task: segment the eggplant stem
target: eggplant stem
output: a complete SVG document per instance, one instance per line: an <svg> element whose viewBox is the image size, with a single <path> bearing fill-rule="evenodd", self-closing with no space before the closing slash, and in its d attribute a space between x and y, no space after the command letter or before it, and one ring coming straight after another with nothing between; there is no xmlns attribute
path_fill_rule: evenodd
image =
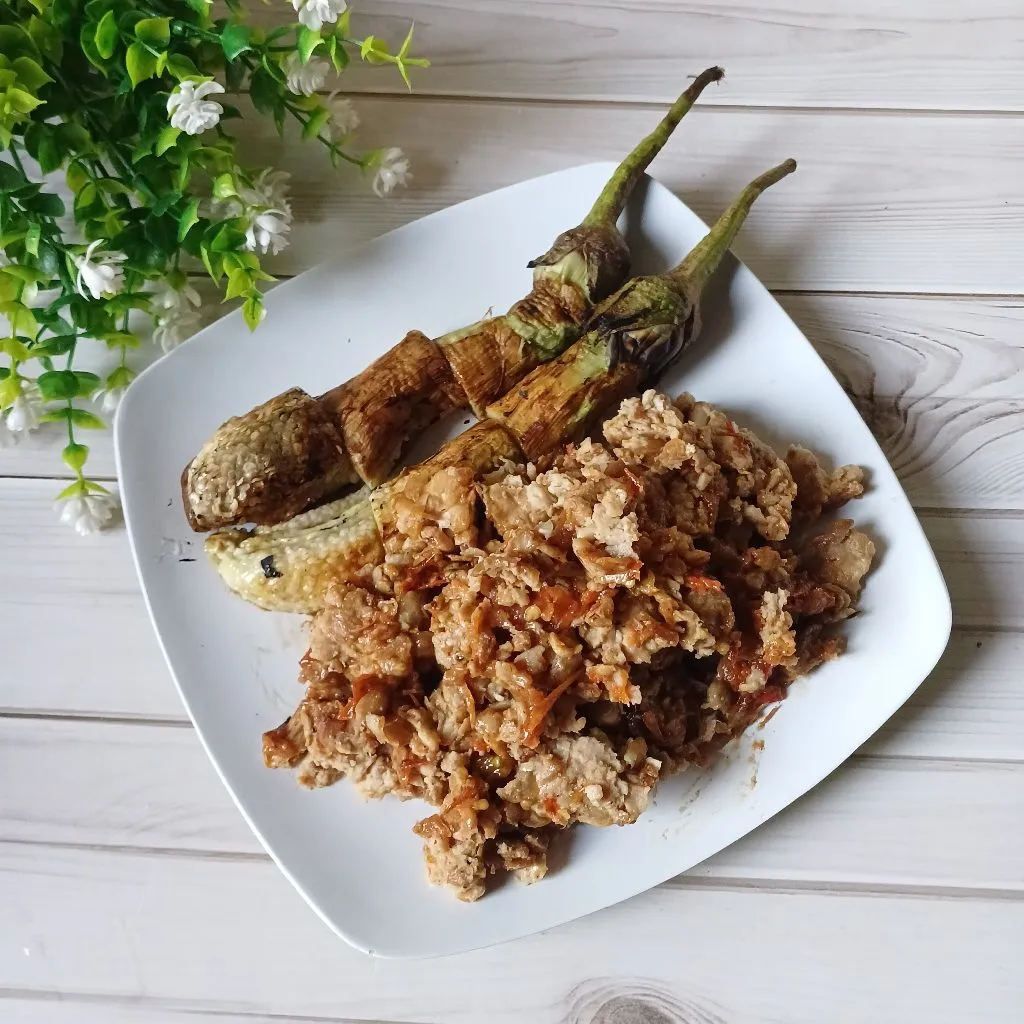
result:
<svg viewBox="0 0 1024 1024"><path fill-rule="evenodd" d="M685 288L699 293L729 250L756 199L769 187L796 170L796 160L789 159L751 181L738 197L721 215L706 235L675 268L666 275Z"/></svg>
<svg viewBox="0 0 1024 1024"><path fill-rule="evenodd" d="M642 140L620 164L602 191L582 224L586 226L614 226L624 207L626 200L649 165L662 149L676 127L709 83L720 81L724 75L722 67L711 67L702 72L678 98L654 130Z"/></svg>

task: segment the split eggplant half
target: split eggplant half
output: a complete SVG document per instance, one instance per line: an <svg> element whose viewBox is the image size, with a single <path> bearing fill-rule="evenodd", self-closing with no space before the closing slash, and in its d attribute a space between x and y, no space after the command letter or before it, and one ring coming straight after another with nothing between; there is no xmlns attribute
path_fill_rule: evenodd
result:
<svg viewBox="0 0 1024 1024"><path fill-rule="evenodd" d="M454 409L469 407L478 415L537 366L559 355L578 338L595 304L616 290L629 275L629 252L616 223L629 197L647 168L706 86L721 79L723 70L715 66L698 75L654 129L618 167L582 223L558 236L546 254L532 261L533 288L505 314L449 333L434 341L415 330L353 379L315 398L297 387L222 425L183 471L181 485L186 518L197 533L247 522L272 526L360 484L379 485L391 474L409 439Z"/></svg>
<svg viewBox="0 0 1024 1024"><path fill-rule="evenodd" d="M700 331L700 302L706 283L730 247L756 198L767 188L796 169L790 159L752 181L684 260L666 274L632 279L598 306L583 336L558 358L533 370L512 391L484 408L481 421L443 446L439 454L382 485L276 527L218 532L206 539L206 552L229 587L242 598L268 610L313 612L321 608L329 583L339 580L368 581L383 572L399 592L438 585L437 571L446 551L472 546L476 485L508 467L534 461L586 434L611 407L652 380L691 343Z"/></svg>

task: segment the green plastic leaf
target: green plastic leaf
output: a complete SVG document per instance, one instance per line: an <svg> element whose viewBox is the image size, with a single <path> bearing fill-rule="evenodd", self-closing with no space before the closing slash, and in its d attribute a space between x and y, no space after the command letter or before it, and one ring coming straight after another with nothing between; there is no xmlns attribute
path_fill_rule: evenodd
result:
<svg viewBox="0 0 1024 1024"><path fill-rule="evenodd" d="M48 174L60 167L65 155L60 144L59 137L48 125L39 141L36 157L42 174Z"/></svg>
<svg viewBox="0 0 1024 1024"><path fill-rule="evenodd" d="M218 199L228 199L237 196L237 192L234 177L231 173L224 173L219 175L214 179L212 188L213 196Z"/></svg>
<svg viewBox="0 0 1024 1024"><path fill-rule="evenodd" d="M5 301L0 303L0 313L7 318L8 324L13 333L34 339L39 329L32 311L18 301ZM16 338L9 338L0 343L7 346L20 345ZM8 347L6 351L15 358L20 360L26 358L26 355L17 354Z"/></svg>
<svg viewBox="0 0 1024 1024"><path fill-rule="evenodd" d="M332 36L328 43L328 55L336 72L341 73L350 64L350 57L344 45L336 38Z"/></svg>
<svg viewBox="0 0 1024 1024"><path fill-rule="evenodd" d="M199 219L199 212L198 214L199 203L199 199L192 199L188 204L179 219L178 230L178 241L181 242Z"/></svg>
<svg viewBox="0 0 1024 1024"><path fill-rule="evenodd" d="M0 159L0 192L8 192L19 187L24 184L26 180L23 174L12 164Z"/></svg>
<svg viewBox="0 0 1024 1024"><path fill-rule="evenodd" d="M52 277L57 275L59 262L61 257L57 248L52 244L44 239L41 239L39 246L39 250L37 260L37 267Z"/></svg>
<svg viewBox="0 0 1024 1024"><path fill-rule="evenodd" d="M248 69L245 62L237 61L226 62L224 71L225 75L225 87L228 92L238 92L242 89Z"/></svg>
<svg viewBox="0 0 1024 1024"><path fill-rule="evenodd" d="M157 55L156 66L156 75L161 76L165 70L169 56L167 51L163 51Z"/></svg>
<svg viewBox="0 0 1024 1024"><path fill-rule="evenodd" d="M76 341L76 334L63 334L49 337L33 346L32 354L36 356L42 356L55 357L65 354L71 350Z"/></svg>
<svg viewBox="0 0 1024 1024"><path fill-rule="evenodd" d="M64 401L72 399L78 395L78 382L74 371L66 370L57 370L41 373L36 382L45 401Z"/></svg>
<svg viewBox="0 0 1024 1024"><path fill-rule="evenodd" d="M12 61L19 56L25 56L35 58L39 57L39 52L31 35L20 26L10 25L0 25L0 53Z"/></svg>
<svg viewBox="0 0 1024 1024"><path fill-rule="evenodd" d="M106 428L105 422L98 416L86 410L78 408L71 408L68 412L68 417L73 425L85 429L102 430Z"/></svg>
<svg viewBox="0 0 1024 1024"><path fill-rule="evenodd" d="M62 452L62 458L65 464L76 474L80 473L86 462L89 454L89 448L87 446L72 442L65 447Z"/></svg>
<svg viewBox="0 0 1024 1024"><path fill-rule="evenodd" d="M93 393L100 385L100 380L99 376L91 372L79 371L71 371L77 381L78 395L82 397L87 397Z"/></svg>
<svg viewBox="0 0 1024 1024"><path fill-rule="evenodd" d="M161 156L175 145L181 133L181 130L169 125L162 129L156 140L153 151L156 156Z"/></svg>
<svg viewBox="0 0 1024 1024"><path fill-rule="evenodd" d="M30 113L44 102L21 88L11 87L6 90L5 101L8 108L19 113L26 114Z"/></svg>
<svg viewBox="0 0 1024 1024"><path fill-rule="evenodd" d="M111 58L115 51L119 38L119 32L116 18L112 10L108 10L103 16L97 26L93 37L97 52L105 59Z"/></svg>
<svg viewBox="0 0 1024 1024"><path fill-rule="evenodd" d="M96 46L94 37L95 27L93 23L87 23L81 26L79 37L79 44L88 61L102 73L104 77L108 77L107 64L100 54Z"/></svg>
<svg viewBox="0 0 1024 1024"><path fill-rule="evenodd" d="M325 44L320 31L303 26L299 31L298 36L297 46L300 57L303 64L308 63L312 55L318 47Z"/></svg>
<svg viewBox="0 0 1024 1024"><path fill-rule="evenodd" d="M24 241L24 246L27 253L34 257L38 256L41 233L41 229L39 223L32 223L26 233Z"/></svg>
<svg viewBox="0 0 1024 1024"><path fill-rule="evenodd" d="M26 209L41 216L55 218L63 216L65 212L65 205L62 199L54 194L41 192L31 198L23 201Z"/></svg>
<svg viewBox="0 0 1024 1024"><path fill-rule="evenodd" d="M137 336L127 332L109 332L103 334L102 338L109 349L132 348L138 348L141 342Z"/></svg>
<svg viewBox="0 0 1024 1024"><path fill-rule="evenodd" d="M193 10L202 15L208 14L212 0L186 0L187 5Z"/></svg>
<svg viewBox="0 0 1024 1024"><path fill-rule="evenodd" d="M371 35L365 38L362 43L360 49L360 55L363 60L372 64L378 64L385 63L390 55L386 42L378 37Z"/></svg>
<svg viewBox="0 0 1024 1024"><path fill-rule="evenodd" d="M170 41L170 17L151 17L140 20L135 26L135 38L150 47L160 50L166 49Z"/></svg>
<svg viewBox="0 0 1024 1024"><path fill-rule="evenodd" d="M241 248L246 240L246 233L230 221L222 223L209 242L209 248L212 253L226 253Z"/></svg>
<svg viewBox="0 0 1024 1024"><path fill-rule="evenodd" d="M221 255L211 251L208 245L204 242L200 248L200 256L206 269L212 280L218 281L222 275L223 271L223 264Z"/></svg>
<svg viewBox="0 0 1024 1024"><path fill-rule="evenodd" d="M17 75L18 81L28 89L34 92L53 81L52 77L44 70L37 60L26 56L22 56L14 59L11 66Z"/></svg>
<svg viewBox="0 0 1024 1024"><path fill-rule="evenodd" d="M228 61L233 61L242 53L252 49L251 42L251 28L243 24L230 24L221 32L220 41L225 56Z"/></svg>
<svg viewBox="0 0 1024 1024"><path fill-rule="evenodd" d="M262 66L251 75L249 86L249 94L255 108L261 113L268 116L272 115L282 102L279 87L275 80Z"/></svg>
<svg viewBox="0 0 1024 1024"><path fill-rule="evenodd" d="M224 302L241 296L247 293L251 287L252 283L249 275L245 270L236 268L228 271L228 283L224 298Z"/></svg>
<svg viewBox="0 0 1024 1024"><path fill-rule="evenodd" d="M129 47L126 54L126 66L133 88L137 87L140 83L147 80L155 75L157 66L157 59L142 42L134 42Z"/></svg>
<svg viewBox="0 0 1024 1024"><path fill-rule="evenodd" d="M8 337L0 340L0 352L9 356L15 361L20 362L27 360L31 357L31 353L25 343L16 337ZM10 313L7 314L10 324L14 323ZM12 303L6 303L3 305L15 305Z"/></svg>
<svg viewBox="0 0 1024 1024"><path fill-rule="evenodd" d="M80 495L87 492L83 481L79 480L75 480L56 495L56 501L60 501L71 497ZM45 414L42 418L43 422L54 422L67 419L67 409L64 409Z"/></svg>
<svg viewBox="0 0 1024 1024"><path fill-rule="evenodd" d="M62 51L62 41L60 36L51 24L33 14L28 21L28 33L40 53L59 63ZM57 24L56 9L62 0L55 0L50 16L54 19L54 24Z"/></svg>
<svg viewBox="0 0 1024 1024"><path fill-rule="evenodd" d="M243 304L243 316L250 330L255 330L265 316L266 312L261 296L257 293L247 298Z"/></svg>
<svg viewBox="0 0 1024 1024"><path fill-rule="evenodd" d="M161 216L164 214L182 198L181 193L173 190L160 195L156 200L151 207L152 214L156 216Z"/></svg>
<svg viewBox="0 0 1024 1024"><path fill-rule="evenodd" d="M309 139L317 137L330 118L330 111L325 107L321 107L312 113L308 122L303 126L301 134L303 139Z"/></svg>
<svg viewBox="0 0 1024 1024"><path fill-rule="evenodd" d="M37 268L15 264L11 264L0 268L0 272L6 277L10 277L24 284L35 284L46 278L46 275L40 272ZM38 251L38 236L37 234L35 244ZM32 226L38 229L38 225Z"/></svg>
<svg viewBox="0 0 1024 1024"><path fill-rule="evenodd" d="M170 53L167 57L167 69L171 76L180 81L187 78L194 77L200 77L200 73L196 65L186 56L174 53Z"/></svg>
<svg viewBox="0 0 1024 1024"><path fill-rule="evenodd" d="M131 189L123 182L118 179L109 177L95 179L95 186L101 191L112 196L126 196L131 195Z"/></svg>

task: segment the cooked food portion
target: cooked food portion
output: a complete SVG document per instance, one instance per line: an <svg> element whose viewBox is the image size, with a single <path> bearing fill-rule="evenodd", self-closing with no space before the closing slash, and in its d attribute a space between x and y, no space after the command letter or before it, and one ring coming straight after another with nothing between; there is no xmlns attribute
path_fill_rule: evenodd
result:
<svg viewBox="0 0 1024 1024"><path fill-rule="evenodd" d="M204 446L182 473L181 488L187 519L194 530L203 531L238 522L270 524L290 518L358 481L337 424L320 403L296 387L251 410L248 414L228 420Z"/></svg>
<svg viewBox="0 0 1024 1024"><path fill-rule="evenodd" d="M819 516L863 492L863 474L854 466L827 473L809 450L794 447L784 457L706 403L649 392L623 401L596 441L588 437L538 461L507 462L480 479L457 474L458 464L420 468L415 491L405 491L386 542L399 552L419 542L424 522L436 526L428 578L419 559L389 562L393 571L331 585L312 625L301 677L307 693L293 716L263 739L267 765L297 768L301 783L316 787L347 777L368 797L422 798L436 810L418 824L430 880L468 901L482 897L493 874L509 871L525 883L544 877L551 838L568 825L627 825L643 814L658 780L688 767L705 765L769 705L783 699L793 681L843 650L838 624L852 614L875 550L870 538L845 519L822 525Z"/></svg>
<svg viewBox="0 0 1024 1024"><path fill-rule="evenodd" d="M656 127L619 166L580 225L561 234L547 253L533 261L533 289L505 315L452 332L433 342L414 331L357 377L316 399L297 388L222 426L183 472L182 487L186 515L193 530L202 531L249 522L264 524L278 523L333 496L358 479L375 486L387 478L410 437L452 409L469 406L479 414L535 367L562 352L579 337L594 305L621 285L629 273L629 252L616 223L632 190L704 88L724 75L720 68L710 68L697 77Z"/></svg>
<svg viewBox="0 0 1024 1024"><path fill-rule="evenodd" d="M251 531L236 529L223 530L210 535L205 546L206 555L232 591L245 594L248 600L264 609L300 613L322 605L324 595L333 583L343 581L367 583L372 580L375 568L383 562L384 554L379 533L367 500L367 488L299 515L282 524L258 527Z"/></svg>
<svg viewBox="0 0 1024 1024"><path fill-rule="evenodd" d="M540 459L563 444L585 435L606 411L669 365L693 340L700 328L700 301L704 286L727 252L757 196L794 170L791 159L756 178L722 215L703 240L676 268L662 275L634 279L598 305L583 337L557 358L536 368L502 399L487 406L482 421L446 445L436 457L377 488L370 498L384 555L381 572L393 579L399 592L429 587L462 533L472 537L476 528L470 511L475 485L511 462ZM364 514L359 512L360 531L353 533L346 518L345 528L332 531L300 526L280 534L264 533L256 544L249 544L245 530L211 537L206 543L222 576L235 592L268 608L315 611L322 607L326 591L320 586L303 584L266 587L257 569L272 554L276 563L301 562L304 571L325 582L337 570L349 577L363 569L365 553ZM766 471L757 453L750 454L751 487L777 483L760 479ZM765 497L764 517L774 514ZM304 595L301 605L291 600L298 591ZM288 549L277 559L275 545ZM278 594L289 603L274 603Z"/></svg>

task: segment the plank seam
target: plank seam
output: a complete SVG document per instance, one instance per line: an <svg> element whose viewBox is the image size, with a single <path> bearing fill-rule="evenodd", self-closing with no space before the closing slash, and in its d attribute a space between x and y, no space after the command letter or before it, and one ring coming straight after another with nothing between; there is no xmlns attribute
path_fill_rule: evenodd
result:
<svg viewBox="0 0 1024 1024"><path fill-rule="evenodd" d="M1018 109L976 107L963 108L832 105L734 103L713 94L706 97L701 106L694 108L693 115L718 114L783 113L807 116L831 115L892 117L896 118L917 117L933 119L965 118L976 119L987 118L1003 120L1018 119L1023 111ZM420 90L410 93L385 90L365 90L357 88L348 94L363 100L444 105L555 107L573 109L592 108L663 111L674 97L662 99L614 99L598 97L517 96L513 94L461 93L445 93ZM329 96L329 90L321 90L320 95ZM695 79L696 74L686 75L687 80Z"/></svg>
<svg viewBox="0 0 1024 1024"><path fill-rule="evenodd" d="M0 988L0 1002L17 1000L25 1002L77 1004L115 1009L132 1008L157 1011L188 1017L204 1014L208 1016L221 1016L227 1019L261 1019L314 1024L395 1024L395 1022L347 1016L343 1017L285 1013L255 1010L244 1007L235 1008L231 1003L210 1003L198 1000L183 1000L144 996L135 996L62 990L21 988ZM406 1021L401 1024L421 1024L417 1022Z"/></svg>
<svg viewBox="0 0 1024 1024"><path fill-rule="evenodd" d="M776 894L921 898L944 900L968 900L993 902L1024 901L1024 882L1017 888L1006 886L974 886L872 881L859 882L842 880L821 881L781 878L755 878L743 876L725 876L703 877L683 873L653 888L691 889L727 892L754 891ZM274 864L269 854L160 848L5 839L0 841L0 848L90 853L118 856L134 856L219 863Z"/></svg>

